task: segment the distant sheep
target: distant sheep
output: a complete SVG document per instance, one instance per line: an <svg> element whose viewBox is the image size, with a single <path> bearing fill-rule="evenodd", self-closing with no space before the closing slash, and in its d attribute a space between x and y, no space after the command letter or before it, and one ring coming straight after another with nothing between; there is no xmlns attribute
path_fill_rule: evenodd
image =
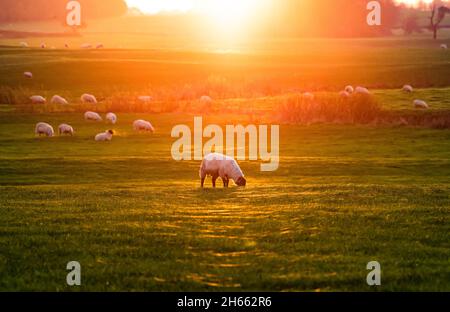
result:
<svg viewBox="0 0 450 312"><path fill-rule="evenodd" d="M204 95L200 97L200 102L203 104L211 104L213 101L211 97L206 95Z"/></svg>
<svg viewBox="0 0 450 312"><path fill-rule="evenodd" d="M20 42L20 46L23 48L28 48L29 46L27 42Z"/></svg>
<svg viewBox="0 0 450 312"><path fill-rule="evenodd" d="M46 44L45 43L41 43L40 47L42 48L40 49L45 49L46 48Z"/></svg>
<svg viewBox="0 0 450 312"><path fill-rule="evenodd" d="M64 46L67 50L69 48L69 44L67 43L65 43Z"/></svg>
<svg viewBox="0 0 450 312"><path fill-rule="evenodd" d="M95 141L101 142L102 141L111 141L114 133L113 130L108 130L103 133L100 133L95 136Z"/></svg>
<svg viewBox="0 0 450 312"><path fill-rule="evenodd" d="M350 97L350 93L347 91L342 91L339 93L340 97L344 98L348 98Z"/></svg>
<svg viewBox="0 0 450 312"><path fill-rule="evenodd" d="M112 124L116 124L117 120L117 118L116 114L109 112L111 113L107 113L106 118L106 120Z"/></svg>
<svg viewBox="0 0 450 312"><path fill-rule="evenodd" d="M96 49L100 49L104 48L104 45L101 43L99 43L96 45Z"/></svg>
<svg viewBox="0 0 450 312"><path fill-rule="evenodd" d="M59 134L60 135L67 134L72 136L74 135L74 131L73 127L67 124L62 124L58 126Z"/></svg>
<svg viewBox="0 0 450 312"><path fill-rule="evenodd" d="M441 43L440 48L444 50L448 50L448 48L447 44L442 44Z"/></svg>
<svg viewBox="0 0 450 312"><path fill-rule="evenodd" d="M309 92L304 92L306 93L302 93L304 94L302 95L305 100L309 100L310 101L314 100L315 97L314 94L313 94Z"/></svg>
<svg viewBox="0 0 450 312"><path fill-rule="evenodd" d="M30 72L24 72L24 76L25 78L32 79L33 78L33 74Z"/></svg>
<svg viewBox="0 0 450 312"><path fill-rule="evenodd" d="M54 95L51 100L51 103L54 104L67 105L68 103L68 101L64 98L58 95Z"/></svg>
<svg viewBox="0 0 450 312"><path fill-rule="evenodd" d="M43 97L39 95L34 95L30 97L30 99L33 105L34 104L44 104L46 103L46 99Z"/></svg>
<svg viewBox="0 0 450 312"><path fill-rule="evenodd" d="M239 186L246 186L246 180L243 173L238 164L232 157L226 156L222 154L216 153L212 153L205 156L200 167L199 173L201 181L201 186L203 189L205 180L207 176L211 176L212 178L213 187L216 187L216 181L219 177L223 180L224 187L229 187L229 180L231 179Z"/></svg>
<svg viewBox="0 0 450 312"><path fill-rule="evenodd" d="M413 92L413 87L410 85L404 85L402 89L404 92L411 93Z"/></svg>
<svg viewBox="0 0 450 312"><path fill-rule="evenodd" d="M150 96L138 96L138 100L141 102L146 103L152 102L151 101L154 99Z"/></svg>
<svg viewBox="0 0 450 312"><path fill-rule="evenodd" d="M48 137L53 137L54 135L54 130L52 126L47 123L41 122L40 122L36 124L35 130L35 134L41 136L41 135L45 135Z"/></svg>
<svg viewBox="0 0 450 312"><path fill-rule="evenodd" d="M89 111L84 114L84 116L85 120L96 121L102 121L102 117L97 113L95 112Z"/></svg>
<svg viewBox="0 0 450 312"><path fill-rule="evenodd" d="M84 49L91 49L92 48L92 44L86 43L85 43L81 45L81 48Z"/></svg>
<svg viewBox="0 0 450 312"><path fill-rule="evenodd" d="M348 93L351 94L355 91L354 90L353 86L349 85L347 86L346 86L344 90Z"/></svg>
<svg viewBox="0 0 450 312"><path fill-rule="evenodd" d="M147 121L143 120L135 120L133 124L133 129L136 131L149 131L154 132L155 130L151 123Z"/></svg>
<svg viewBox="0 0 450 312"><path fill-rule="evenodd" d="M98 103L96 97L94 95L88 94L83 94L81 97L82 104L83 103L96 104Z"/></svg>
<svg viewBox="0 0 450 312"><path fill-rule="evenodd" d="M358 94L370 95L370 93L368 89L364 87L359 86L355 88L355 93Z"/></svg>
<svg viewBox="0 0 450 312"><path fill-rule="evenodd" d="M429 106L426 102L422 100L416 99L413 103L415 108L422 109L428 109L429 107Z"/></svg>

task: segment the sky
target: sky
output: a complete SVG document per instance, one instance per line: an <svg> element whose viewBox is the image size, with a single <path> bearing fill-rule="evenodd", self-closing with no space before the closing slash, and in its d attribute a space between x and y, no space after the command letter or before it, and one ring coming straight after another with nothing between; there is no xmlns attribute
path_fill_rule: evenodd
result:
<svg viewBox="0 0 450 312"><path fill-rule="evenodd" d="M148 14L157 14L162 12L177 13L192 11L205 11L209 12L213 11L213 14L225 10L230 11L242 11L241 8L248 9L260 5L261 2L268 1L266 0L261 0L257 1L253 0L125 0L130 7L135 7ZM398 0L396 1L412 5L417 3L420 0ZM424 2L430 2L433 0L424 0Z"/></svg>

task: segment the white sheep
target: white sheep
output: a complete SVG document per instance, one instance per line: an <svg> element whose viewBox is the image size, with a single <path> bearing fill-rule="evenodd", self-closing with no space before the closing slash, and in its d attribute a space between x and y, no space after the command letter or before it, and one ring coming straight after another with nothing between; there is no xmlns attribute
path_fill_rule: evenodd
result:
<svg viewBox="0 0 450 312"><path fill-rule="evenodd" d="M353 86L349 85L347 86L346 86L344 90L348 93L351 94L355 91L354 90Z"/></svg>
<svg viewBox="0 0 450 312"><path fill-rule="evenodd" d="M306 93L302 93L304 94L302 95L304 99L310 101L314 100L315 97L314 94L313 94L309 92L304 92Z"/></svg>
<svg viewBox="0 0 450 312"><path fill-rule="evenodd" d="M20 46L23 48L28 48L29 46L27 42L20 42Z"/></svg>
<svg viewBox="0 0 450 312"><path fill-rule="evenodd" d="M441 43L440 48L444 50L448 50L448 48L447 44L442 44Z"/></svg>
<svg viewBox="0 0 450 312"><path fill-rule="evenodd" d="M342 91L339 93L340 97L344 98L348 98L350 97L350 93L349 92L344 90L345 91Z"/></svg>
<svg viewBox="0 0 450 312"><path fill-rule="evenodd" d="M428 109L429 107L429 106L426 102L422 100L416 99L413 103L415 108L424 109Z"/></svg>
<svg viewBox="0 0 450 312"><path fill-rule="evenodd" d="M98 121L102 121L102 118L98 113L90 111L87 111L84 115L85 120Z"/></svg>
<svg viewBox="0 0 450 312"><path fill-rule="evenodd" d="M67 134L73 136L74 132L74 131L73 127L67 124L62 124L58 126L59 134L60 135Z"/></svg>
<svg viewBox="0 0 450 312"><path fill-rule="evenodd" d="M205 180L208 175L212 177L213 188L216 186L216 181L219 177L223 180L224 187L228 187L230 178L239 186L246 186L246 180L243 173L235 159L231 157L222 154L216 153L212 153L205 156L201 164L199 173L201 181L201 186L203 189Z"/></svg>
<svg viewBox="0 0 450 312"><path fill-rule="evenodd" d="M24 77L27 78L32 79L33 78L33 74L30 72L24 72Z"/></svg>
<svg viewBox="0 0 450 312"><path fill-rule="evenodd" d="M92 44L86 43L85 43L81 45L81 48L84 49L91 49L92 48Z"/></svg>
<svg viewBox="0 0 450 312"><path fill-rule="evenodd" d="M145 95L141 96L138 96L138 100L144 103L148 103L152 101L154 99L150 96Z"/></svg>
<svg viewBox="0 0 450 312"><path fill-rule="evenodd" d="M54 135L54 130L52 126L47 123L41 122L40 122L36 124L35 130L35 134L41 136L42 134L47 136L48 137L53 137Z"/></svg>
<svg viewBox="0 0 450 312"><path fill-rule="evenodd" d="M151 123L147 121L143 120L135 120L133 124L133 129L136 131L149 131L154 132L155 130Z"/></svg>
<svg viewBox="0 0 450 312"><path fill-rule="evenodd" d="M106 120L112 124L116 124L117 120L117 118L116 114L110 112L106 114Z"/></svg>
<svg viewBox="0 0 450 312"><path fill-rule="evenodd" d="M88 94L84 94L81 97L82 104L83 103L97 104L98 103L96 97L94 95Z"/></svg>
<svg viewBox="0 0 450 312"><path fill-rule="evenodd" d="M30 99L33 104L44 104L46 103L46 99L43 97L39 95L34 95L30 97Z"/></svg>
<svg viewBox="0 0 450 312"><path fill-rule="evenodd" d="M211 104L213 101L211 97L206 95L204 95L200 97L200 102L203 104Z"/></svg>
<svg viewBox="0 0 450 312"><path fill-rule="evenodd" d="M51 103L54 104L67 105L68 103L68 101L64 98L58 95L54 95L51 100Z"/></svg>
<svg viewBox="0 0 450 312"><path fill-rule="evenodd" d="M370 93L368 89L364 87L358 86L355 89L355 93L360 94L369 95Z"/></svg>
<svg viewBox="0 0 450 312"><path fill-rule="evenodd" d="M410 85L404 85L402 89L404 92L411 93L413 92L413 87Z"/></svg>
<svg viewBox="0 0 450 312"><path fill-rule="evenodd" d="M113 130L107 130L106 132L100 133L95 136L95 141L111 141L114 133Z"/></svg>

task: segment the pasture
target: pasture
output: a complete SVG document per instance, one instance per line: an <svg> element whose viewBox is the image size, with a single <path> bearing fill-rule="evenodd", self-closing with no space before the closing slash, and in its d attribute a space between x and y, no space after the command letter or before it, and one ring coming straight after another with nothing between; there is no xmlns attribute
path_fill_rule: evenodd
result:
<svg viewBox="0 0 450 312"><path fill-rule="evenodd" d="M295 89L321 93L337 92L347 84L368 86L385 109L399 112L412 110L410 103L415 95L402 94L398 89L407 83L417 87L420 95L431 103L434 112L448 112L450 105L450 66L447 52L440 51L432 41L374 39L347 41L331 40L298 42L299 53L264 50L255 55L141 50L68 51L3 48L0 54L0 290L79 291L200 291L204 290L261 291L450 291L449 242L450 183L450 133L448 129L388 125L282 124L280 132L280 167L277 172L259 172L259 162L240 161L248 181L247 188L213 189L209 178L206 189L200 190L198 172L200 163L195 161L175 162L170 156L172 126L179 124L191 125L194 115L183 111L134 112L127 99L140 94L152 94L161 105L193 100L205 92L221 101L243 101L244 105L262 97L274 100ZM120 108L110 97L119 97L124 108L118 111L119 122L114 126L84 121L79 95L89 91L104 99L98 110L103 114L112 106ZM34 125L41 120L56 126L64 122L75 126L75 137L36 138L33 133ZM58 109L48 106L33 108L21 98L37 93L50 98L54 93L67 97L74 106ZM246 114L204 114L204 123L231 124L252 122ZM66 287L66 264L74 259L82 265L82 286L75 288ZM374 289L366 285L366 264L374 259L382 265L382 286ZM149 119L156 128L155 134L137 134L130 128L134 119ZM93 135L112 127L117 134L110 143L94 142ZM34 80L25 80L22 75L28 69L34 73Z"/></svg>

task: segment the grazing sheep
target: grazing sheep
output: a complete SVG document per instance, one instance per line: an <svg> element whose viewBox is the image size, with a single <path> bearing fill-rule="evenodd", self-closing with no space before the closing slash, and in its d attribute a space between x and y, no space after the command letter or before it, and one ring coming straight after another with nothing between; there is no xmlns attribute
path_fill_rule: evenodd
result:
<svg viewBox="0 0 450 312"><path fill-rule="evenodd" d="M96 49L100 49L104 48L104 45L101 43L99 43L96 45Z"/></svg>
<svg viewBox="0 0 450 312"><path fill-rule="evenodd" d="M136 131L149 131L154 132L155 130L151 123L147 121L143 120L135 120L133 124L133 129Z"/></svg>
<svg viewBox="0 0 450 312"><path fill-rule="evenodd" d="M98 121L102 121L102 117L97 113L95 112L89 111L84 114L84 116L85 120Z"/></svg>
<svg viewBox="0 0 450 312"><path fill-rule="evenodd" d="M114 133L113 130L107 130L106 132L100 133L95 136L95 141L111 141Z"/></svg>
<svg viewBox="0 0 450 312"><path fill-rule="evenodd" d="M52 105L53 104L57 104L66 105L68 104L68 101L64 98L58 95L54 95L51 100Z"/></svg>
<svg viewBox="0 0 450 312"><path fill-rule="evenodd" d="M27 42L20 42L20 46L23 48L28 48L29 46Z"/></svg>
<svg viewBox="0 0 450 312"><path fill-rule="evenodd" d="M24 77L31 79L33 78L33 74L30 72L24 72Z"/></svg>
<svg viewBox="0 0 450 312"><path fill-rule="evenodd" d="M84 49L91 49L92 48L92 44L86 43L85 43L81 45L81 48Z"/></svg>
<svg viewBox="0 0 450 312"><path fill-rule="evenodd" d="M82 104L83 103L97 104L98 103L96 97L94 95L88 94L84 94L81 97Z"/></svg>
<svg viewBox="0 0 450 312"><path fill-rule="evenodd" d="M213 187L216 187L216 182L217 178L221 178L225 187L229 187L229 180L231 179L239 186L246 186L246 180L243 173L238 164L232 157L226 156L222 154L216 153L212 153L205 156L200 167L199 173L201 180L201 186L203 189L205 180L208 175L212 177Z"/></svg>
<svg viewBox="0 0 450 312"><path fill-rule="evenodd" d="M449 49L448 48L447 44L441 44L440 47L441 49L445 50Z"/></svg>
<svg viewBox="0 0 450 312"><path fill-rule="evenodd" d="M206 95L203 95L202 97L201 95L200 102L202 102L202 104L211 104L213 101L211 97Z"/></svg>
<svg viewBox="0 0 450 312"><path fill-rule="evenodd" d="M355 89L355 93L360 94L369 95L370 93L368 89L364 87L357 86Z"/></svg>
<svg viewBox="0 0 450 312"><path fill-rule="evenodd" d="M109 112L111 113L107 113L106 118L106 120L112 124L116 124L117 120L117 118L116 114Z"/></svg>
<svg viewBox="0 0 450 312"><path fill-rule="evenodd" d="M353 86L349 85L347 85L344 90L348 93L351 94L355 91L354 90Z"/></svg>
<svg viewBox="0 0 450 312"><path fill-rule="evenodd" d="M47 136L48 137L53 137L54 135L54 130L52 126L47 123L41 122L40 122L36 124L35 130L35 134L40 136L43 134Z"/></svg>
<svg viewBox="0 0 450 312"><path fill-rule="evenodd" d="M404 85L402 89L404 92L411 93L413 92L413 87L410 85Z"/></svg>
<svg viewBox="0 0 450 312"><path fill-rule="evenodd" d="M413 103L415 108L422 109L428 109L429 107L429 106L426 102L422 100L416 99Z"/></svg>
<svg viewBox="0 0 450 312"><path fill-rule="evenodd" d="M67 124L62 124L58 126L59 134L60 135L67 134L73 136L74 132L74 131L73 127Z"/></svg>
<svg viewBox="0 0 450 312"><path fill-rule="evenodd" d="M43 97L39 95L34 95L30 97L30 99L33 105L34 104L44 104L46 103L46 99Z"/></svg>
<svg viewBox="0 0 450 312"><path fill-rule="evenodd" d="M345 91L342 91L339 93L340 97L344 98L348 98L350 97L350 93L349 92L344 90Z"/></svg>
<svg viewBox="0 0 450 312"><path fill-rule="evenodd" d="M148 103L152 101L154 99L150 96L138 96L138 100L144 103Z"/></svg>
<svg viewBox="0 0 450 312"><path fill-rule="evenodd" d="M309 92L304 92L306 93L302 93L304 94L302 95L305 100L309 100L310 101L314 100L315 97L314 94L313 94Z"/></svg>

